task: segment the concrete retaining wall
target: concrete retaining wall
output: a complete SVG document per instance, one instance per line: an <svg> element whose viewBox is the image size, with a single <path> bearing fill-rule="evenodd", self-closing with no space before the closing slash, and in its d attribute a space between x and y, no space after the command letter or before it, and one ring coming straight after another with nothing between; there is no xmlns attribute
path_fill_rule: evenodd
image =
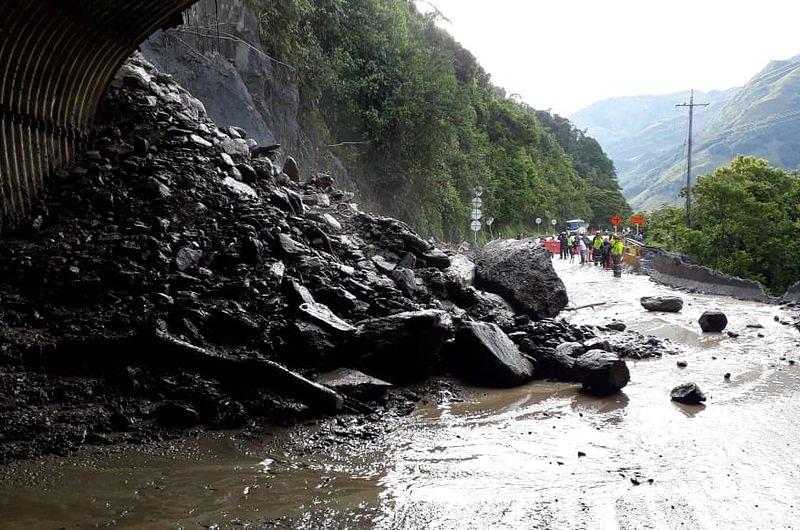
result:
<svg viewBox="0 0 800 530"><path fill-rule="evenodd" d="M782 300L786 302L800 303L800 282L798 282L792 286L783 297Z"/></svg>
<svg viewBox="0 0 800 530"><path fill-rule="evenodd" d="M749 300L770 303L778 303L781 299L767 295L759 282L731 276L709 268L694 263L685 256L667 252L659 249L647 248L642 251L642 271L658 282L674 287L709 294L722 295L744 300ZM800 285L797 285L795 293L800 301Z"/></svg>

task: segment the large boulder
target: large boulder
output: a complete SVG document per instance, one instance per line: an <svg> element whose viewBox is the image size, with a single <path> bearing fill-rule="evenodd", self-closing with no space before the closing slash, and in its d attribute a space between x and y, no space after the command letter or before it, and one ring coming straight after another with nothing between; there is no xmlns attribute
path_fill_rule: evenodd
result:
<svg viewBox="0 0 800 530"><path fill-rule="evenodd" d="M728 322L727 316L723 313L719 311L707 311L700 316L699 323L703 332L723 332L727 326Z"/></svg>
<svg viewBox="0 0 800 530"><path fill-rule="evenodd" d="M449 360L452 370L470 382L483 386L496 387L512 387L529 382L534 376L534 364L521 354L514 342L495 324L479 322L466 322L458 330L455 337L455 343Z"/></svg>
<svg viewBox="0 0 800 530"><path fill-rule="evenodd" d="M568 304L566 287L553 268L551 254L542 246L531 240L497 240L486 245L478 254L477 265L476 284L485 290L496 293L512 303L516 310L538 320L557 316Z"/></svg>
<svg viewBox="0 0 800 530"><path fill-rule="evenodd" d="M691 405L699 405L706 400L706 396L695 383L685 383L674 388L671 392L671 400L684 404Z"/></svg>
<svg viewBox="0 0 800 530"><path fill-rule="evenodd" d="M565 343L556 348L547 348L539 350L536 358L540 369L540 374L558 381L582 383L585 390L598 395L609 395L617 392L626 386L630 379L629 370L624 360L614 353L598 349L593 349L583 353L584 349L579 343Z"/></svg>
<svg viewBox="0 0 800 530"><path fill-rule="evenodd" d="M345 344L344 349L357 365L367 373L393 383L404 383L424 378L439 361L441 348L453 333L452 320L448 313L438 310L425 310L397 314L386 317L371 319L360 322L355 333Z"/></svg>
<svg viewBox="0 0 800 530"><path fill-rule="evenodd" d="M626 363L617 354L601 350L591 350L577 358L575 362L575 369L580 375L581 381L585 390L594 394L607 395L618 392L627 385L630 380L630 373Z"/></svg>
<svg viewBox="0 0 800 530"><path fill-rule="evenodd" d="M678 297L642 297L640 303L647 311L656 312L670 312L674 313L682 311L683 306L683 300Z"/></svg>

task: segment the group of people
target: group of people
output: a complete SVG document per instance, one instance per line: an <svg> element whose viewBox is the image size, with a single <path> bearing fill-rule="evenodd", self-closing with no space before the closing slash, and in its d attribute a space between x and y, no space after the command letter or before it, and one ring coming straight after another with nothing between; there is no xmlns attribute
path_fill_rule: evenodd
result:
<svg viewBox="0 0 800 530"><path fill-rule="evenodd" d="M587 234L583 235L563 232L553 239L558 242L560 259L569 259L572 263L579 259L581 264L592 263L596 266L601 266L607 269L614 269L622 263L625 246L624 239L617 234L605 235L599 231L592 236ZM552 250L554 257L556 252L554 244Z"/></svg>

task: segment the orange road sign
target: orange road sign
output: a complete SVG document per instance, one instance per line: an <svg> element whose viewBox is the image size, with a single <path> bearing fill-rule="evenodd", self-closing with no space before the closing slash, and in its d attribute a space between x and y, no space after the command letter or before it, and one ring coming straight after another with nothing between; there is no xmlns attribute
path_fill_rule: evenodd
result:
<svg viewBox="0 0 800 530"><path fill-rule="evenodd" d="M641 225L645 224L645 216L641 215L634 215L636 216L632 216L630 220L632 224L637 225Z"/></svg>
<svg viewBox="0 0 800 530"><path fill-rule="evenodd" d="M618 215L616 215L611 218L611 222L614 227L615 227L619 226L622 222L622 217Z"/></svg>

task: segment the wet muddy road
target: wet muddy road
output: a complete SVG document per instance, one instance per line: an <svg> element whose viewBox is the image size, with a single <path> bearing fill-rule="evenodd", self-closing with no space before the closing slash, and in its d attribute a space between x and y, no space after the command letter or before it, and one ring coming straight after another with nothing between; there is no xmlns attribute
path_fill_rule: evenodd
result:
<svg viewBox="0 0 800 530"><path fill-rule="evenodd" d="M634 330L672 340L680 354L631 364L631 382L623 394L605 400L583 396L575 385L539 383L507 391L465 389L460 397L420 405L416 412L382 427L340 424L275 431L272 436L244 442L222 435L187 441L164 450L130 451L104 457L25 463L8 472L0 488L0 528L203 528L254 527L367 528L794 528L800 520L800 455L795 448L800 435L800 367L789 362L800 359L800 333L775 321L775 317L788 319L778 307L711 296L680 294L687 303L680 315L646 314L637 301L641 296L676 293L643 277L628 275L621 281L593 268L555 261L568 287L573 307L608 300L604 306L566 314L575 323L602 324L617 318ZM700 334L697 318L705 309L723 309L739 338ZM670 402L669 389L688 380L698 383L709 398L705 407L684 407ZM686 369L677 368L678 359L688 362Z"/></svg>

